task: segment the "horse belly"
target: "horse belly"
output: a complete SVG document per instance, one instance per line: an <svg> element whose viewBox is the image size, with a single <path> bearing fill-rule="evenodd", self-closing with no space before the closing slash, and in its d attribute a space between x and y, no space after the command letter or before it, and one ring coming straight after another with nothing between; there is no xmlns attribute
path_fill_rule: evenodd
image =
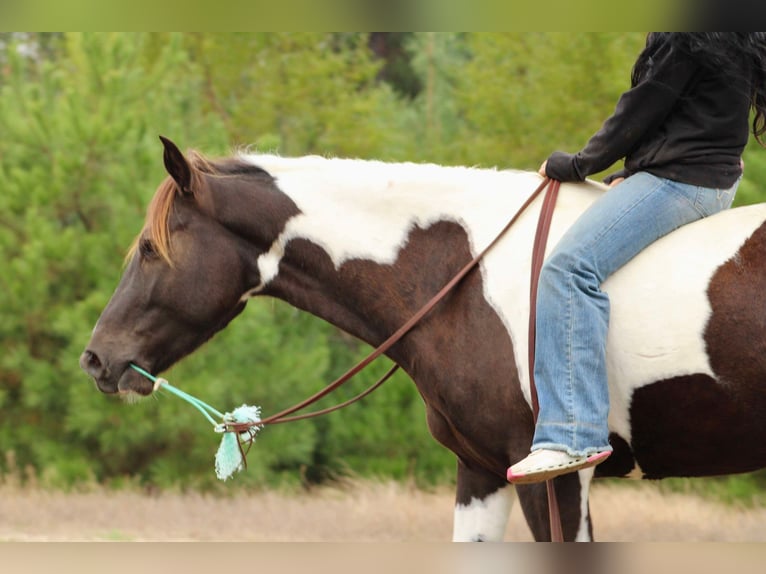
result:
<svg viewBox="0 0 766 574"><path fill-rule="evenodd" d="M611 311L607 355L610 390L610 428L617 446L614 459L602 472L613 474L637 473L649 477L707 475L747 471L766 466L766 395L763 391L766 367L763 350L766 339L766 254L766 206L761 205L731 210L684 227L654 244L602 285L610 295Z"/></svg>

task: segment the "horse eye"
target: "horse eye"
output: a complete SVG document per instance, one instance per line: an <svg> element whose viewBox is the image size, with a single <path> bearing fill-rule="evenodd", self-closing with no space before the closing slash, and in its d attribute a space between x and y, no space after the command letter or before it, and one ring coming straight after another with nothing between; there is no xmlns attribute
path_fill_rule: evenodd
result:
<svg viewBox="0 0 766 574"><path fill-rule="evenodd" d="M156 257L157 253L152 242L148 239L141 239L139 246L139 250L142 257L147 258L152 258Z"/></svg>

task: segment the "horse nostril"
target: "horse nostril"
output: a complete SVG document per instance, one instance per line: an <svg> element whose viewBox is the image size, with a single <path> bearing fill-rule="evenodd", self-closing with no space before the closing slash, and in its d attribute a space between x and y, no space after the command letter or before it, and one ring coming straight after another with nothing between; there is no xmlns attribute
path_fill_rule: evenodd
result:
<svg viewBox="0 0 766 574"><path fill-rule="evenodd" d="M87 350L80 356L80 365L82 369L95 378L103 371L103 365L99 357L94 352Z"/></svg>

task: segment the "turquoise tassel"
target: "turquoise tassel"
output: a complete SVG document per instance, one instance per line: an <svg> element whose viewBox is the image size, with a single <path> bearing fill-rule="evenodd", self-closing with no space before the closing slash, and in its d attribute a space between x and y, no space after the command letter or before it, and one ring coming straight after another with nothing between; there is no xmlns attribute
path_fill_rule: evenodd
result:
<svg viewBox="0 0 766 574"><path fill-rule="evenodd" d="M263 427L257 426L251 427L249 431L243 432L238 436L233 432L226 432L225 423L231 423L256 422L260 421L260 407L243 405L223 415L224 423L217 426L216 430L223 433L220 445L215 457L215 469L217 477L225 482L234 472L243 470L245 463L240 445L254 442L256 433Z"/></svg>
<svg viewBox="0 0 766 574"><path fill-rule="evenodd" d="M244 466L244 461L240 449L236 435L231 432L225 432L222 437L221 443L215 456L215 471L218 479L225 481L235 472L241 470Z"/></svg>
<svg viewBox="0 0 766 574"><path fill-rule="evenodd" d="M199 410L214 426L215 431L223 433L220 445L215 457L215 470L218 478L225 481L235 472L241 470L246 466L241 445L254 442L256 432L264 427L258 425L250 427L247 431L238 434L227 431L227 423L256 423L260 421L260 407L255 406L243 405L228 413L223 414L199 399L172 386L164 379L156 377L134 364L130 364L132 368L148 378L155 383L155 390L162 388L183 399ZM211 415L219 417L223 422L219 423L214 420Z"/></svg>

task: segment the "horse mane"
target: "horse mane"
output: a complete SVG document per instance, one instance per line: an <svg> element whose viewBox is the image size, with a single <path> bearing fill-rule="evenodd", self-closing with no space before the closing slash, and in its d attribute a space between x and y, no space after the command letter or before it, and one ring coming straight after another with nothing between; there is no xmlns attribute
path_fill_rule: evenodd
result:
<svg viewBox="0 0 766 574"><path fill-rule="evenodd" d="M144 227L133 241L126 255L126 263L132 259L138 250L142 240L151 241L153 247L157 254L172 266L170 247L170 229L169 222L175 200L182 192L173 178L168 175L158 187L147 209ZM190 150L185 154L191 170L192 190L200 188L206 175L218 176L265 175L270 177L268 173L259 167L236 158L228 158L216 160L212 160L195 150Z"/></svg>

